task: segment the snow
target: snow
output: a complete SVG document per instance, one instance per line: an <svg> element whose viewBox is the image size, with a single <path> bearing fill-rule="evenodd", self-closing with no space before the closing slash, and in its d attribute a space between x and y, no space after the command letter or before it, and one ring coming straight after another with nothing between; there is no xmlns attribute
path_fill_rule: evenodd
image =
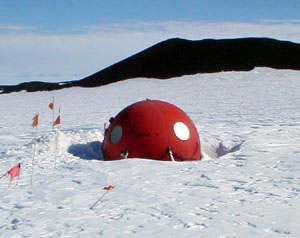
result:
<svg viewBox="0 0 300 238"><path fill-rule="evenodd" d="M0 237L185 237L300 237L300 138L300 71L258 68L249 72L227 72L186 76L169 80L133 79L97 88L73 88L50 92L28 93L24 92L0 95L0 176L18 163L22 162L20 179L15 178L8 190L9 177L0 179ZM101 143L103 139L103 124L125 107L135 102L147 98L163 100L176 105L186 112L194 122L200 135L204 160L192 162L164 162L142 159L132 159L117 161L104 161L101 152ZM48 107L54 95L56 106L55 113L61 106L62 122L58 136L57 169L54 165L56 133L51 128L52 112ZM36 112L40 114L40 120L34 169L34 183L30 186L31 166L35 130L31 127L32 119ZM115 186L93 210L89 209L104 192L103 187L109 185Z"/></svg>

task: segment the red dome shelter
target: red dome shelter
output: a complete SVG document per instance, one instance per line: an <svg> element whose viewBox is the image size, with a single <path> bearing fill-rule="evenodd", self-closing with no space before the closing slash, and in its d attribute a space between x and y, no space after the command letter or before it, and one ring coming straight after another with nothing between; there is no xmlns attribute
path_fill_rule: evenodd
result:
<svg viewBox="0 0 300 238"><path fill-rule="evenodd" d="M111 118L109 127L105 130L105 134L102 149L105 160L118 160L126 158L144 158L156 160L172 161L184 161L201 160L201 152L199 135L194 124L187 114L177 107L169 103L161 101L147 100L138 102L131 105L122 110L115 118Z"/></svg>

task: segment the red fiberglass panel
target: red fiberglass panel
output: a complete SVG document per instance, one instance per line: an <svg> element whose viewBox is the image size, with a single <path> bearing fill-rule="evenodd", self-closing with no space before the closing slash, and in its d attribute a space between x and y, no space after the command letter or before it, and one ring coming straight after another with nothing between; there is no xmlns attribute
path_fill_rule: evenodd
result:
<svg viewBox="0 0 300 238"><path fill-rule="evenodd" d="M169 103L156 100L145 100L131 105L122 110L116 117L110 120L110 124L105 133L102 149L105 160L118 160L124 158L144 158L158 160L171 160L170 150L171 151L175 161L201 160L200 139L196 127L189 117L179 108Z"/></svg>

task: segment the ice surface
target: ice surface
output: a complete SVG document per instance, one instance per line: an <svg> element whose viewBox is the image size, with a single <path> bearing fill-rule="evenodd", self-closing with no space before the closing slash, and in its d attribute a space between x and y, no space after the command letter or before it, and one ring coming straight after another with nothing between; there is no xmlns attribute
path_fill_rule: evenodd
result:
<svg viewBox="0 0 300 238"><path fill-rule="evenodd" d="M4 95L0 95L0 171L1 175L21 161L21 178L13 181L12 186L18 181L17 187L8 189L8 176L0 179L0 237L185 237L300 237L300 94L300 72L296 71L260 68L249 72L229 72L188 76L168 80L134 79L97 88L74 88L51 92L27 93L23 92ZM103 138L103 124L129 104L148 98L163 100L175 104L189 115L197 127L202 143L203 161L176 163L139 159L105 162L100 151ZM52 111L47 107L55 95L56 111L61 107L62 122L58 136L57 168L54 167L56 133L51 129ZM40 116L33 187L30 183L31 165L34 140L34 130L31 126L33 116L38 112ZM94 209L89 209L104 192L103 187L108 185L115 186Z"/></svg>

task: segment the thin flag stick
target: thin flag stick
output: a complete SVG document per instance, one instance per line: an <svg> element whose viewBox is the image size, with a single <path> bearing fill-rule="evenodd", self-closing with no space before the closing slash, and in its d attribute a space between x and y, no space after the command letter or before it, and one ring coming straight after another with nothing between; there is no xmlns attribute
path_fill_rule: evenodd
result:
<svg viewBox="0 0 300 238"><path fill-rule="evenodd" d="M0 179L1 179L7 175L9 173L7 172L1 176Z"/></svg>
<svg viewBox="0 0 300 238"><path fill-rule="evenodd" d="M61 111L59 107L59 114L56 120L54 121L53 126L57 125L58 127L57 126L56 137L55 152L55 161L54 165L56 169L56 158L57 154L58 142L59 126L61 122L61 118L60 113Z"/></svg>
<svg viewBox="0 0 300 238"><path fill-rule="evenodd" d="M33 183L33 177L34 167L35 155L36 151L37 139L37 127L36 125L35 136L35 141L33 151L32 164L31 179L31 186Z"/></svg>
<svg viewBox="0 0 300 238"><path fill-rule="evenodd" d="M19 182L20 178L19 176L16 184L15 183L14 190L16 188ZM10 183L9 186L10 188Z"/></svg>
<svg viewBox="0 0 300 238"><path fill-rule="evenodd" d="M58 126L56 133L56 139L55 152L55 163L54 167L56 168L56 160L57 154L58 140L59 128Z"/></svg>
<svg viewBox="0 0 300 238"><path fill-rule="evenodd" d="M19 176L18 179L14 187L14 190L16 188L19 182L20 178ZM10 180L8 187L9 190L11 183L11 182Z"/></svg>
<svg viewBox="0 0 300 238"><path fill-rule="evenodd" d="M107 191L93 204L90 208L92 210L104 197L104 196L108 194L108 192L114 188L114 186L113 186L109 185L111 186L105 187L103 188Z"/></svg>
<svg viewBox="0 0 300 238"><path fill-rule="evenodd" d="M103 198L110 190L107 190L94 204L89 208L92 209L103 199Z"/></svg>
<svg viewBox="0 0 300 238"><path fill-rule="evenodd" d="M52 110L53 114L52 112L53 116L53 120L52 121L54 125L55 116L54 113L55 115L54 110L55 105L54 102L54 95L53 98L53 106ZM54 131L54 126L52 126L52 130Z"/></svg>

